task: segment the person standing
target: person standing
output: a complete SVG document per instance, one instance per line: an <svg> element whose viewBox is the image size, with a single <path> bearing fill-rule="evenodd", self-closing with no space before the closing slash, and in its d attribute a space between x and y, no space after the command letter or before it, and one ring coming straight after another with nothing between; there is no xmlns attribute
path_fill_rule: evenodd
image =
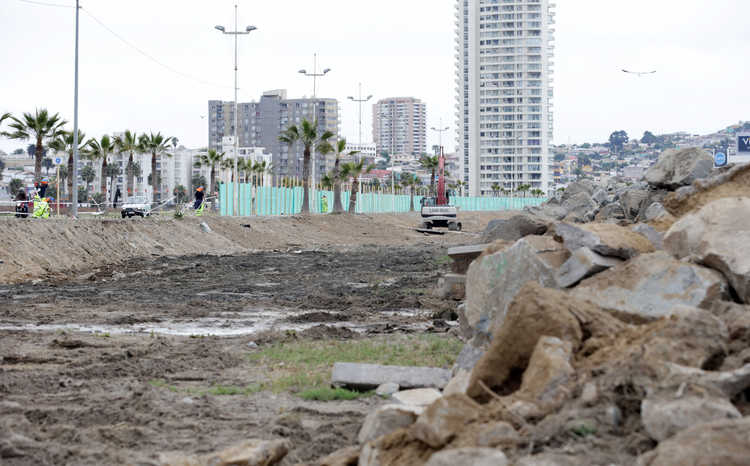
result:
<svg viewBox="0 0 750 466"><path fill-rule="evenodd" d="M197 187L195 194L194 208L197 216L201 216L203 212L204 206L204 187Z"/></svg>
<svg viewBox="0 0 750 466"><path fill-rule="evenodd" d="M113 202L113 208L116 209L117 207L118 202L121 196L121 192L119 186L116 190Z"/></svg>

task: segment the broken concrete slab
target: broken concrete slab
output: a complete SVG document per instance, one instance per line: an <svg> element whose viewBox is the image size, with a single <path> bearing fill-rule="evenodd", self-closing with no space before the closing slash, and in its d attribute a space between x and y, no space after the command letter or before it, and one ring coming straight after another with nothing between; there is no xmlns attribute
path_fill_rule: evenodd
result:
<svg viewBox="0 0 750 466"><path fill-rule="evenodd" d="M644 319L654 319L670 315L674 307L681 304L708 309L714 302L722 300L728 296L728 288L725 280L718 272L700 266L677 261L664 251L648 254L642 254L618 266L609 269L583 281L571 291L572 296L582 299L597 302L601 307L620 312Z"/></svg>
<svg viewBox="0 0 750 466"><path fill-rule="evenodd" d="M627 260L639 254L654 252L655 250L652 244L641 235L627 228L612 224L599 224L573 225L562 222L554 225L556 239L560 239L568 250L573 252L583 247L604 256L621 258Z"/></svg>
<svg viewBox="0 0 750 466"><path fill-rule="evenodd" d="M606 257L596 253L585 247L583 247L574 251L571 256L561 267L556 273L555 277L559 288L567 288L573 286L582 280L605 270L618 265L623 262L620 258Z"/></svg>
<svg viewBox="0 0 750 466"><path fill-rule="evenodd" d="M469 266L474 260L480 256L489 244L468 245L452 247L448 249L447 254L453 261L451 268L452 272L458 274L466 274Z"/></svg>
<svg viewBox="0 0 750 466"><path fill-rule="evenodd" d="M441 389L447 384L451 377L451 371L439 368L419 367L386 366L382 365L338 362L334 364L332 375L332 384L336 386L343 386L361 390L369 390L377 387L384 383L391 382L397 383L403 389L417 388L437 388Z"/></svg>

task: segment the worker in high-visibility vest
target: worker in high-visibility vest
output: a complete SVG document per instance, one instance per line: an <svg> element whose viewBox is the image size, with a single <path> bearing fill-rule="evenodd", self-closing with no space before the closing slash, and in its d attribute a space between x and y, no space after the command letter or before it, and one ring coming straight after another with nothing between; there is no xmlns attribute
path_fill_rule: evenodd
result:
<svg viewBox="0 0 750 466"><path fill-rule="evenodd" d="M32 218L49 218L50 214L50 209L49 204L47 198L40 198L38 194L33 198L34 206Z"/></svg>
<svg viewBox="0 0 750 466"><path fill-rule="evenodd" d="M194 208L196 212L196 216L201 216L204 210L205 204L204 195L204 191L203 187L198 187L196 190L195 195Z"/></svg>

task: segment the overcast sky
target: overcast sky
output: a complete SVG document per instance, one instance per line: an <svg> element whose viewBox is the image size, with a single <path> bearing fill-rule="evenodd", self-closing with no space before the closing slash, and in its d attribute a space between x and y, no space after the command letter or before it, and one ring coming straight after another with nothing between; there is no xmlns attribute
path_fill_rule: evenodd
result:
<svg viewBox="0 0 750 466"><path fill-rule="evenodd" d="M657 132L684 130L703 134L750 117L750 66L748 62L750 0L557 0L555 59L555 143L605 141L613 130L624 129L637 138L647 129ZM449 150L453 145L455 89L455 0L288 0L284 2L239 0L239 26L256 25L259 30L240 38L240 102L256 100L264 90L287 88L291 98L312 94L312 80L296 73L301 68L312 69L313 53L318 52L321 66L333 69L319 84L319 96L340 99L343 136L357 141L357 105L346 100L362 81L364 95L373 94L375 99L396 96L414 96L427 102L429 126L451 126L451 132L442 139ZM212 28L217 24L233 26L233 0L83 0L81 15L80 60L80 126L89 136L125 130L158 131L177 137L189 148L207 145L207 100L233 98L233 41ZM21 113L45 106L73 123L73 81L74 9L34 5L18 0L0 0L0 112ZM92 19L89 13L136 47L181 74L173 73L125 44ZM623 74L619 69L658 70L656 75L640 78ZM364 140L371 140L371 108L364 106ZM0 149L9 151L22 145L0 137ZM74 0L48 0L53 3L72 5ZM437 143L437 135L431 131L429 143Z"/></svg>

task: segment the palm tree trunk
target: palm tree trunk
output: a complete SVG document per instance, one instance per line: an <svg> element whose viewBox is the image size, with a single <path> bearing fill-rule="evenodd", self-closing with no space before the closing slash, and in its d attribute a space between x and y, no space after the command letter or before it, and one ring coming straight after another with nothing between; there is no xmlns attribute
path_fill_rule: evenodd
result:
<svg viewBox="0 0 750 466"><path fill-rule="evenodd" d="M159 184L156 169L157 162L156 157L156 152L152 152L151 167L152 183L152 187L153 195L152 202L156 205L157 197L157 189Z"/></svg>
<svg viewBox="0 0 750 466"><path fill-rule="evenodd" d="M128 162L126 167L127 177L127 195L132 197L134 188L134 182L133 163L134 163L132 150L129 154Z"/></svg>
<svg viewBox="0 0 750 466"><path fill-rule="evenodd" d="M41 172L43 155L43 151L42 138L38 136L36 141L35 158L35 180L39 181L41 178Z"/></svg>
<svg viewBox="0 0 750 466"><path fill-rule="evenodd" d="M333 212L339 213L344 211L343 210L341 191L341 184L339 170L340 163L340 159L337 155L335 161L333 173L334 181L334 193Z"/></svg>
<svg viewBox="0 0 750 466"><path fill-rule="evenodd" d="M73 184L73 162L74 162L72 153L69 154L68 165L68 180L67 180L69 200L71 200L72 202Z"/></svg>
<svg viewBox="0 0 750 466"><path fill-rule="evenodd" d="M210 178L210 182L211 186L210 187L211 193L215 193L216 191L216 184L215 180L216 176L215 164L211 164Z"/></svg>
<svg viewBox="0 0 750 466"><path fill-rule="evenodd" d="M414 188L412 185L410 188L410 212L414 212Z"/></svg>
<svg viewBox="0 0 750 466"><path fill-rule="evenodd" d="M102 163L101 174L101 189L102 193L104 193L106 198L107 189L107 179L105 175L106 170L107 166L107 162L106 155L103 159Z"/></svg>
<svg viewBox="0 0 750 466"><path fill-rule="evenodd" d="M310 168L311 151L309 146L305 146L304 152L303 163L303 200L301 210L301 214L309 214L310 212L309 186Z"/></svg>
<svg viewBox="0 0 750 466"><path fill-rule="evenodd" d="M356 208L357 194L358 192L359 182L357 177L354 177L351 189L351 192L348 213L354 213Z"/></svg>

